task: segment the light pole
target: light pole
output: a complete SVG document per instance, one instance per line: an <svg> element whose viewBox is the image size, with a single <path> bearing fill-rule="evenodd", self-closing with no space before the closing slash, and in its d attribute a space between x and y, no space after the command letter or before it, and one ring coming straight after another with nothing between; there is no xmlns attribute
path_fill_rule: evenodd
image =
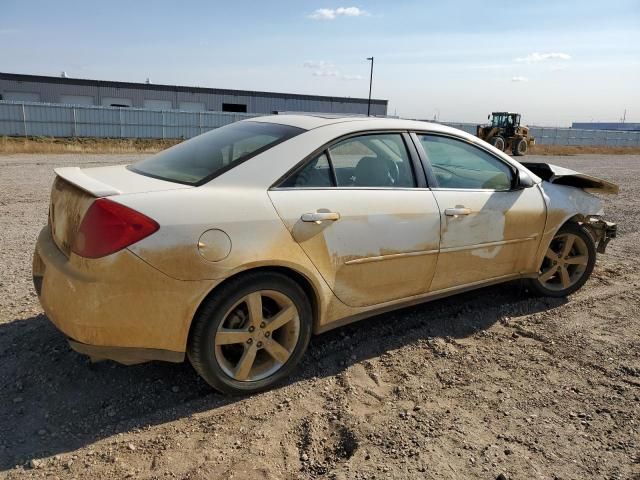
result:
<svg viewBox="0 0 640 480"><path fill-rule="evenodd" d="M373 56L371 57L367 57L367 61L371 61L370 76L370 84L368 102L367 116L370 116L371 102L372 85L373 69L374 62L374 58Z"/></svg>

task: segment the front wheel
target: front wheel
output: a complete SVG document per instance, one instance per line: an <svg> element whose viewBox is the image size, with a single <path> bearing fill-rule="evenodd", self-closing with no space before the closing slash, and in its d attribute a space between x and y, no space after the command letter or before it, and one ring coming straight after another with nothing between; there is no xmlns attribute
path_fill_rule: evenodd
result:
<svg viewBox="0 0 640 480"><path fill-rule="evenodd" d="M528 143L526 138L515 139L513 146L513 150L512 152L514 156L525 156L528 150Z"/></svg>
<svg viewBox="0 0 640 480"><path fill-rule="evenodd" d="M553 238L548 248L536 278L528 280L530 288L539 295L554 297L563 297L573 293L583 286L592 272L596 261L596 250L594 240L585 228L577 224L570 223L562 227Z"/></svg>
<svg viewBox="0 0 640 480"><path fill-rule="evenodd" d="M308 298L302 288L288 277L278 273L257 273L244 276L225 285L202 306L194 320L188 346L188 356L195 370L213 387L221 392L234 395L254 393L271 387L288 376L300 361L310 340L312 324L312 313Z"/></svg>
<svg viewBox="0 0 640 480"><path fill-rule="evenodd" d="M490 140L490 144L494 146L496 148L501 151L504 151L506 143L505 144L505 139L501 136L495 136Z"/></svg>

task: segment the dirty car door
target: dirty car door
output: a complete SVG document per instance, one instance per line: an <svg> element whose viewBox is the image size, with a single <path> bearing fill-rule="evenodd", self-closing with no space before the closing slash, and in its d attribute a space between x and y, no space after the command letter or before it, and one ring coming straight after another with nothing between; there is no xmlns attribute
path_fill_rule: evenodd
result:
<svg viewBox="0 0 640 480"><path fill-rule="evenodd" d="M546 206L537 185L530 188L514 188L515 168L492 154L461 139L445 136L418 134L419 142L423 149L436 184L432 189L441 211L441 240L438 264L431 288L434 291L512 275L518 273L535 271L535 259L546 217Z"/></svg>
<svg viewBox="0 0 640 480"><path fill-rule="evenodd" d="M342 141L315 156L269 193L276 209L294 238L301 246L339 299L349 306L366 306L420 294L428 290L435 271L440 237L440 221L438 208L432 193L425 187L424 178L417 182L415 174L417 163L415 149L409 154L410 138L399 133L362 135Z"/></svg>

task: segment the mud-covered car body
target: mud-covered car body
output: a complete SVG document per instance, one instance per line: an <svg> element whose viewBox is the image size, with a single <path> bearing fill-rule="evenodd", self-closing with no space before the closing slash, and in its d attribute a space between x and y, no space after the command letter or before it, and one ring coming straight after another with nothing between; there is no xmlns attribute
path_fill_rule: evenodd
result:
<svg viewBox="0 0 640 480"><path fill-rule="evenodd" d="M50 320L70 339L72 347L95 358L111 358L127 364L153 359L183 361L193 318L204 301L230 279L255 271L278 271L302 286L313 308L313 332L318 333L377 313L516 278L536 277L553 235L568 221L587 225L603 249L616 227L603 221L602 200L584 190L611 192L615 186L603 183L556 182L552 175L542 178L544 167L526 167L472 135L442 125L392 119L354 118L285 115L259 118L239 123L288 126L297 132L215 175L194 183L163 179L130 166L57 169L51 199L49 225L41 231L34 256L33 276L41 303ZM158 225L153 233L117 251L93 259L77 254L78 233L87 211L99 200L140 213ZM479 188L445 186L456 162L436 172L427 150L432 152L464 150L500 165ZM402 159L378 180L381 161L369 159L383 155ZM309 167L312 175L329 174L328 185L300 173ZM332 159L326 173L317 165L322 155ZM339 157L337 147L354 138L361 143L349 145ZM337 168L338 157L348 166Z"/></svg>

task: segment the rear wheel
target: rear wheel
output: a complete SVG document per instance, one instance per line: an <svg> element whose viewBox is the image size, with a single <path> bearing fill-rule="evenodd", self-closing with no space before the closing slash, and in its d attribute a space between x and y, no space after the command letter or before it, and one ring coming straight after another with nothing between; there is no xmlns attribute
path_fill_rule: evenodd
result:
<svg viewBox="0 0 640 480"><path fill-rule="evenodd" d="M504 151L505 147L505 139L501 136L495 136L490 140L490 144L492 145L499 150Z"/></svg>
<svg viewBox="0 0 640 480"><path fill-rule="evenodd" d="M522 156L526 154L528 150L528 143L526 139L527 138L521 138L514 141L513 148L513 155L516 156Z"/></svg>
<svg viewBox="0 0 640 480"><path fill-rule="evenodd" d="M592 272L596 259L596 250L593 238L584 228L579 225L571 223L563 226L553 238L548 248L539 271L537 278L529 279L529 284L533 291L543 296L562 297L572 294L584 285Z"/></svg>
<svg viewBox="0 0 640 480"><path fill-rule="evenodd" d="M227 394L248 394L267 389L287 377L299 362L305 352L311 335L312 317L310 304L302 288L290 278L278 273L258 273L245 276L226 285L204 304L194 320L188 348L188 356L196 371L214 388Z"/></svg>

